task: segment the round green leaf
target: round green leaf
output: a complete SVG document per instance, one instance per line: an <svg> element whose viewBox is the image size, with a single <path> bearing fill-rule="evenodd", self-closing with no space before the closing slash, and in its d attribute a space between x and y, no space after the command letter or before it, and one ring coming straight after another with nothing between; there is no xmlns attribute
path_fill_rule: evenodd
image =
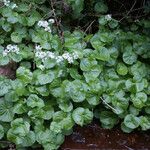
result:
<svg viewBox="0 0 150 150"><path fill-rule="evenodd" d="M75 109L72 114L73 119L75 122L77 124L81 126L83 126L83 125L91 122L93 118L93 114L89 109L85 109L81 107L79 107Z"/></svg>
<svg viewBox="0 0 150 150"><path fill-rule="evenodd" d="M50 83L54 80L55 76L53 72L49 72L51 73L43 74L39 74L37 77L37 79L40 85L44 85Z"/></svg>
<svg viewBox="0 0 150 150"><path fill-rule="evenodd" d="M80 67L82 71L90 71L98 64L96 60L88 58L83 58L80 63Z"/></svg>
<svg viewBox="0 0 150 150"><path fill-rule="evenodd" d="M121 128L123 132L128 133L130 133L134 130L132 129L127 127L124 123L123 121L121 124Z"/></svg>
<svg viewBox="0 0 150 150"><path fill-rule="evenodd" d="M95 5L94 10L99 13L106 13L108 10L108 8L106 4L105 5L103 1L99 1L101 2L97 2Z"/></svg>
<svg viewBox="0 0 150 150"><path fill-rule="evenodd" d="M109 25L109 27L113 29L117 27L118 25L118 21L113 19L111 19L111 20L108 25Z"/></svg>
<svg viewBox="0 0 150 150"><path fill-rule="evenodd" d="M22 144L24 147L28 147L33 145L35 143L36 139L35 133L32 131L31 131L23 138L22 139Z"/></svg>
<svg viewBox="0 0 150 150"><path fill-rule="evenodd" d="M140 124L140 119L137 117L131 114L129 114L124 118L124 122L125 126L131 129L133 129L137 128Z"/></svg>
<svg viewBox="0 0 150 150"><path fill-rule="evenodd" d="M0 125L0 138L1 140L4 136L4 129L2 125Z"/></svg>
<svg viewBox="0 0 150 150"><path fill-rule="evenodd" d="M19 7L18 5L18 10L22 12L27 12L29 9L29 5L25 3L20 3Z"/></svg>
<svg viewBox="0 0 150 150"><path fill-rule="evenodd" d="M41 108L45 106L44 101L36 95L35 94L31 94L27 99L27 105L32 108L37 107Z"/></svg>
<svg viewBox="0 0 150 150"><path fill-rule="evenodd" d="M8 81L4 79L3 81L0 81L0 97L4 95L9 92L10 88L11 90L10 82L8 82Z"/></svg>
<svg viewBox="0 0 150 150"><path fill-rule="evenodd" d="M59 108L65 112L69 112L72 111L73 107L73 105L70 101L70 103L61 103L59 104Z"/></svg>
<svg viewBox="0 0 150 150"><path fill-rule="evenodd" d="M127 64L131 65L137 61L137 55L131 50L129 51L125 51L123 54L123 61Z"/></svg>
<svg viewBox="0 0 150 150"><path fill-rule="evenodd" d="M22 36L17 33L18 32L14 32L11 34L11 38L12 42L19 43L23 42L22 41Z"/></svg>
<svg viewBox="0 0 150 150"><path fill-rule="evenodd" d="M53 59L47 59L43 61L45 68L48 69L52 68L56 65L56 61Z"/></svg>
<svg viewBox="0 0 150 150"><path fill-rule="evenodd" d="M117 124L118 120L117 116L112 112L110 111L104 111L100 112L100 116L99 116L101 124L102 122L102 127L107 128L105 129L110 129L114 127L115 124Z"/></svg>
<svg viewBox="0 0 150 150"><path fill-rule="evenodd" d="M109 51L107 48L103 47L101 48L99 48L99 49L95 51L95 57L100 60L105 61L109 61L110 60L110 56Z"/></svg>
<svg viewBox="0 0 150 150"><path fill-rule="evenodd" d="M10 60L9 57L5 56L7 57L0 56L0 66L3 66L8 64Z"/></svg>
<svg viewBox="0 0 150 150"><path fill-rule="evenodd" d="M142 130L146 131L146 130L150 129L150 121L148 117L142 116L140 118L140 125L142 129Z"/></svg>
<svg viewBox="0 0 150 150"><path fill-rule="evenodd" d="M128 68L122 63L118 63L117 68L117 70L118 74L122 75L126 75L128 72Z"/></svg>
<svg viewBox="0 0 150 150"><path fill-rule="evenodd" d="M16 72L17 78L21 80L22 82L26 83L30 83L32 80L32 72L28 69L24 67L19 67Z"/></svg>
<svg viewBox="0 0 150 150"><path fill-rule="evenodd" d="M50 120L53 116L54 112L54 109L50 104L46 104L43 108L44 112L44 116L42 118L46 120Z"/></svg>
<svg viewBox="0 0 150 150"><path fill-rule="evenodd" d="M7 122L11 122L13 119L14 115L13 110L13 106L11 102L9 100L9 102L4 100L2 97L0 100L0 121Z"/></svg>

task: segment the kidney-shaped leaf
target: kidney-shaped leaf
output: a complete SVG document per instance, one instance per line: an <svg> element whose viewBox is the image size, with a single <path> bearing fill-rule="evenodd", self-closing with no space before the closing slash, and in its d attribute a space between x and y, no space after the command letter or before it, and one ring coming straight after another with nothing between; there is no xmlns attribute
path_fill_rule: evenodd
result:
<svg viewBox="0 0 150 150"><path fill-rule="evenodd" d="M131 129L133 129L137 128L140 124L140 119L137 117L131 114L129 114L125 117L124 122L125 126Z"/></svg>

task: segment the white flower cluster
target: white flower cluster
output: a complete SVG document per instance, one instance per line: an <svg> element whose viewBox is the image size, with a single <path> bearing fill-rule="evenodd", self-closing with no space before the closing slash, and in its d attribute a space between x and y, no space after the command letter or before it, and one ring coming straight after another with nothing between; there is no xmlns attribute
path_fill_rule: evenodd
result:
<svg viewBox="0 0 150 150"><path fill-rule="evenodd" d="M65 60L69 62L67 63L71 63L70 64L74 62L74 60L79 58L78 54L79 53L75 52L71 54L67 52L66 51L63 55L59 56L52 52L48 51L45 52L40 50L42 50L42 47L38 45L36 45L35 48L36 49L35 56L36 57L42 60L43 62L45 59L52 58L50 59L55 59L57 63L59 63Z"/></svg>
<svg viewBox="0 0 150 150"><path fill-rule="evenodd" d="M62 58L66 60L70 63L73 63L73 59L74 60L72 56L72 55L67 52L63 54L62 57Z"/></svg>
<svg viewBox="0 0 150 150"><path fill-rule="evenodd" d="M8 54L12 52L18 54L19 54L19 47L17 45L13 45L9 44L9 46L8 44L6 48L3 52L3 56L7 56Z"/></svg>
<svg viewBox="0 0 150 150"><path fill-rule="evenodd" d="M14 4L10 7L13 9L19 7L15 4Z"/></svg>
<svg viewBox="0 0 150 150"><path fill-rule="evenodd" d="M42 48L40 45L36 45L35 48L38 52L39 51L43 49Z"/></svg>
<svg viewBox="0 0 150 150"><path fill-rule="evenodd" d="M54 19L49 19L48 21L44 21L40 20L38 23L39 28L40 27L43 27L45 31L50 32L51 34L51 29L49 25L54 23L55 22Z"/></svg>
<svg viewBox="0 0 150 150"><path fill-rule="evenodd" d="M112 15L110 14L109 14L105 16L105 18L108 22L109 21L112 19Z"/></svg>
<svg viewBox="0 0 150 150"><path fill-rule="evenodd" d="M4 5L8 7L10 4L10 0L3 0Z"/></svg>
<svg viewBox="0 0 150 150"><path fill-rule="evenodd" d="M18 7L15 3L11 4L10 0L3 0L4 5L8 7L11 7L13 9Z"/></svg>
<svg viewBox="0 0 150 150"><path fill-rule="evenodd" d="M36 45L35 48L36 49L35 56L40 59L45 59L50 58L54 59L55 58L55 54L51 52L47 51L45 52L41 51L42 49L42 47L40 45Z"/></svg>

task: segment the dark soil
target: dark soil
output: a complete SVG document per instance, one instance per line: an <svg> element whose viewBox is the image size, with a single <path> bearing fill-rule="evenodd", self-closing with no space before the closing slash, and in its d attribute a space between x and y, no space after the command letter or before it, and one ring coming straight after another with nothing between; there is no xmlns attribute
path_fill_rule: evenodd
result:
<svg viewBox="0 0 150 150"><path fill-rule="evenodd" d="M3 75L8 77L9 78L14 79L15 77L15 73L16 67L17 67L15 63L11 63L7 65L2 67L1 65L0 70L0 75Z"/></svg>
<svg viewBox="0 0 150 150"><path fill-rule="evenodd" d="M120 129L116 128L112 129L113 130L102 129L98 123L93 123L89 125L84 127L82 127L76 126L72 135L66 137L65 141L61 148L61 150L113 150L149 150L150 148L150 131L144 132L137 131L129 134L123 133Z"/></svg>

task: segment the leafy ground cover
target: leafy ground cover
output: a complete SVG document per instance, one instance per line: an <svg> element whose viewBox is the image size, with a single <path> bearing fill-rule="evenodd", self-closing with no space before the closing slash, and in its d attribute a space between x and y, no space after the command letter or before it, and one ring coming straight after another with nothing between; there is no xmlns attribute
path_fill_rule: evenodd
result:
<svg viewBox="0 0 150 150"><path fill-rule="evenodd" d="M58 149L63 142L65 136L71 134L75 124L82 126L89 124L94 117L100 120L100 125L104 128L109 129L113 128L116 124L120 124L121 128L124 132L129 133L136 129L147 131L150 127L150 113L149 109L150 105L150 65L149 61L150 57L150 22L147 16L149 12L149 3L145 2L143 8L145 17L139 20L134 18L128 14L134 9L132 7L120 20L107 13L109 9L106 2L102 1L91 1L85 2L82 0L51 1L41 0L33 0L13 1L1 0L0 19L0 65L4 66L12 62L17 64L16 78L12 80L4 76L0 76L0 139L7 140L15 144L18 150L25 148L42 146L46 150ZM5 147L9 143L5 143L0 146ZM125 24L121 21L126 19ZM76 22L76 26L71 25ZM136 1L132 6L136 5ZM94 14L94 17L89 16Z"/></svg>

